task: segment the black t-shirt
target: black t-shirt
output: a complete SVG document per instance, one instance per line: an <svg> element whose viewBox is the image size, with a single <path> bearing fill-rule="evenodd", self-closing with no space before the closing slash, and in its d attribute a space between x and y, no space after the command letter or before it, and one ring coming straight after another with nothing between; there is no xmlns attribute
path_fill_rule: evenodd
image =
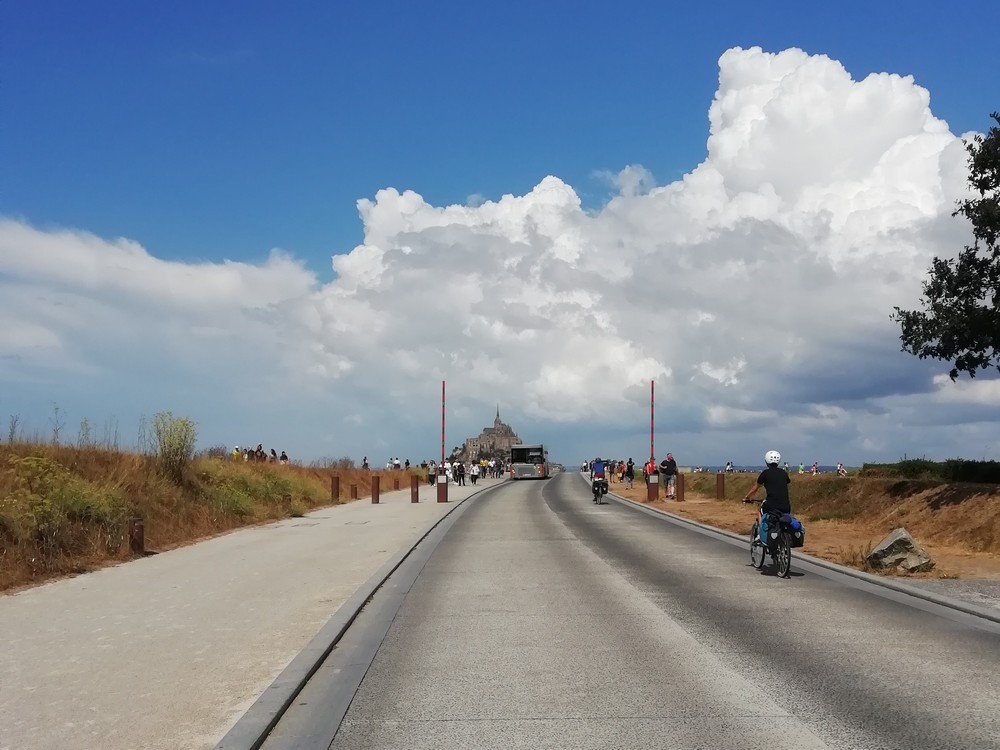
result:
<svg viewBox="0 0 1000 750"><path fill-rule="evenodd" d="M668 476L677 474L677 465L675 459L664 459L659 466L660 473Z"/></svg>
<svg viewBox="0 0 1000 750"><path fill-rule="evenodd" d="M787 513L791 512L788 488L791 479L784 470L776 466L770 466L762 471L757 480L757 484L764 486L766 493L766 509L773 509Z"/></svg>

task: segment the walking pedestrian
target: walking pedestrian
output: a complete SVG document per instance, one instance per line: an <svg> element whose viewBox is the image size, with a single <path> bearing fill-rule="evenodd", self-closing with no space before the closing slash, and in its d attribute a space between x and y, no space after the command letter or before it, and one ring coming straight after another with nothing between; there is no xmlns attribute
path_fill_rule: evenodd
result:
<svg viewBox="0 0 1000 750"><path fill-rule="evenodd" d="M677 465L672 453L668 452L666 456L660 463L659 470L664 479L663 483L665 488L667 498L671 499L675 498L676 491L677 469Z"/></svg>

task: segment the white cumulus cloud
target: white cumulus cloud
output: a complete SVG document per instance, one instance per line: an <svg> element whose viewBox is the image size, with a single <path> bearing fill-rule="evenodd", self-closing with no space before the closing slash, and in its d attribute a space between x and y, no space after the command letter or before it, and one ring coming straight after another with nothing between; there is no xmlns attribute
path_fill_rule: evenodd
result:
<svg viewBox="0 0 1000 750"><path fill-rule="evenodd" d="M526 195L471 196L465 205L431 206L418 193L387 188L358 203L365 242L333 260L329 278L318 277L288 253L275 250L263 265L234 262L192 264L159 259L132 240L104 239L78 230L52 231L13 220L0 221L1 378L27 391L26 383L71 381L81 407L114 398L114 378L140 378L146 392L210 413L213 435L294 414L293 444L300 453L361 453L397 443L416 458L434 455L435 392L442 378L449 382L457 414L470 415L451 434L476 433L497 402L526 439L530 429L563 441L565 459L596 452L640 455L650 380L656 380L659 428L682 462L724 460L738 450L754 456L773 444L790 460L858 461L875 452L962 451L948 436L946 408L973 403L980 411L954 412L952 421L980 423L984 406L1000 409L992 383L945 394L950 386L933 380L937 369L899 352L898 331L888 317L894 305L913 307L931 257L951 255L968 240L969 228L950 213L966 190L963 141L931 112L929 93L908 76L883 73L856 80L835 60L793 49L774 54L755 49L731 49L720 57L719 86L709 112L706 159L678 181L660 187L642 165L629 165L608 177L618 193L597 211L585 211L574 188L549 175ZM349 424L352 434L330 435L330 424ZM918 435L909 426L929 421L936 424Z"/></svg>

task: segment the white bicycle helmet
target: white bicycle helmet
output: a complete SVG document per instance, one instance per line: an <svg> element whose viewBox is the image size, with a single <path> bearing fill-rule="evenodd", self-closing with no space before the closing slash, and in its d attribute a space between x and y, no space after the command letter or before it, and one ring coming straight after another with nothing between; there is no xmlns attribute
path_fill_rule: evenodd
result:
<svg viewBox="0 0 1000 750"><path fill-rule="evenodd" d="M779 452L774 450L769 450L765 455L765 463L768 465L777 465L780 463L781 457Z"/></svg>

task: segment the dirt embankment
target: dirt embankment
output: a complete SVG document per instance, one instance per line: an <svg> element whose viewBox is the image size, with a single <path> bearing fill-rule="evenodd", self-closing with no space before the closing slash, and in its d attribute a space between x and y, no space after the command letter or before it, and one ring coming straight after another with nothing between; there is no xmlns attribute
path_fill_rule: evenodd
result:
<svg viewBox="0 0 1000 750"><path fill-rule="evenodd" d="M794 474L792 478L791 494L794 514L806 524L807 537L803 553L862 569L864 552L895 528L903 527L933 556L937 567L926 576L1000 579L1000 486L979 484L945 484L940 482ZM685 503L664 500L662 487L659 501L652 504L667 511L741 534L749 534L756 507L739 502L753 484L757 476L748 474L726 475L725 500L716 500L716 474L686 474L685 479ZM631 491L622 484L612 483L611 492L645 503L646 489L640 477Z"/></svg>
<svg viewBox="0 0 1000 750"><path fill-rule="evenodd" d="M196 459L185 470L179 481L165 474L153 456L94 448L24 443L0 445L0 592L70 574L79 573L127 559L131 555L126 531L130 517L143 518L146 551L162 551L240 527L298 515L334 502L331 496L331 476L340 476L340 502L349 502L351 485L356 485L359 499L370 497L371 476L380 475L382 491L391 491L398 477L402 488L410 485L407 471L363 472L357 469L326 469L222 459Z"/></svg>

